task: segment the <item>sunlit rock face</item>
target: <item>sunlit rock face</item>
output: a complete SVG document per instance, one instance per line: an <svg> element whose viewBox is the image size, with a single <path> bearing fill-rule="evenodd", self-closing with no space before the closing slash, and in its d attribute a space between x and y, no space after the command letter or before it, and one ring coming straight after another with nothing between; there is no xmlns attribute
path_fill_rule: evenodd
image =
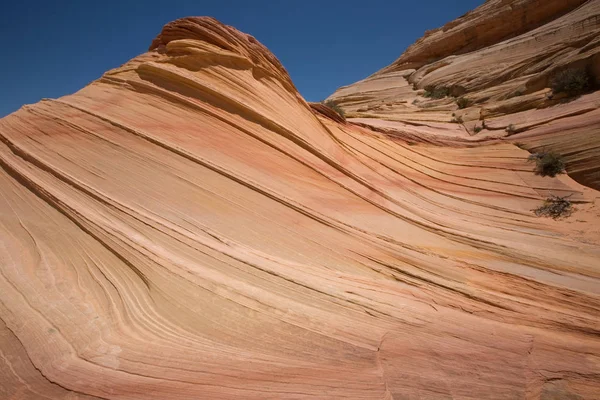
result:
<svg viewBox="0 0 600 400"><path fill-rule="evenodd" d="M454 123L463 135L477 138L509 136L505 129L512 125L515 129L507 140L532 151L553 150L565 155L570 176L588 186L600 189L600 93L593 91L600 86L600 0L489 0L478 8L436 30L429 31L394 62L366 79L339 89L329 99L339 104L351 118L368 118L369 125L378 125L380 120L396 122L414 122L439 127L438 123ZM591 88L580 96L568 97L551 93L552 81L557 74L568 69L586 70ZM438 99L426 96L436 87L449 95ZM457 102L461 97L467 101L462 109ZM441 134L446 135L448 128L442 124Z"/></svg>
<svg viewBox="0 0 600 400"><path fill-rule="evenodd" d="M535 176L525 150L493 138L473 138L455 124L420 124L368 119L360 124L346 122L324 106L305 103L278 60L255 39L208 18L187 18L168 24L146 52L72 95L27 106L0 121L0 399L437 399L597 399L600 392L600 238L598 193L564 175L554 178ZM558 220L539 218L531 211L550 195L568 196L577 209L571 218ZM521 134L533 143L565 133L542 122ZM529 110L523 120L543 119L548 110ZM592 101L588 96L556 110Z"/></svg>

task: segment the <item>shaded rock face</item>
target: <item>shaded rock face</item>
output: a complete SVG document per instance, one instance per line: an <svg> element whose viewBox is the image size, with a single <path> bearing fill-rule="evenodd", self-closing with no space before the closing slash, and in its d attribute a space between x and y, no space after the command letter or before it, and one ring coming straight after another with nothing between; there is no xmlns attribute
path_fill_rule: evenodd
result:
<svg viewBox="0 0 600 400"><path fill-rule="evenodd" d="M473 11L439 29L429 32L412 46L394 63L362 81L339 89L329 99L339 104L347 112L347 117L368 118L377 126L379 120L399 122L416 121L422 123L457 122L468 135L503 137L509 135L504 131L512 124L516 129L510 134L519 133L508 139L534 152L542 148L561 153L566 157L568 173L580 182L595 188L600 188L600 121L597 117L599 94L594 92L600 83L600 0L546 1L529 0L509 1L491 0ZM589 88L576 96L554 93L551 88L553 79L560 72L569 69L581 70L588 76ZM436 88L447 91L448 97L437 98L425 97ZM566 107L571 111L568 115L563 112ZM464 105L457 101L464 98ZM564 135L549 132L564 132Z"/></svg>
<svg viewBox="0 0 600 400"><path fill-rule="evenodd" d="M0 398L7 399L531 399L596 399L600 390L600 294L598 193L564 176L548 179L533 175L527 152L507 142L470 137L454 125L391 121L344 123L325 106L307 104L298 94L280 62L253 38L208 18L188 18L168 24L146 52L73 95L25 107L0 121ZM569 220L539 219L531 212L551 194L570 197L578 209Z"/></svg>
<svg viewBox="0 0 600 400"><path fill-rule="evenodd" d="M424 36L406 50L404 54L390 66L384 70L388 71L418 68L452 55L463 54L481 49L530 31L552 21L585 3L587 0L564 0L560 1L528 0L489 0L476 9L438 29L426 32Z"/></svg>

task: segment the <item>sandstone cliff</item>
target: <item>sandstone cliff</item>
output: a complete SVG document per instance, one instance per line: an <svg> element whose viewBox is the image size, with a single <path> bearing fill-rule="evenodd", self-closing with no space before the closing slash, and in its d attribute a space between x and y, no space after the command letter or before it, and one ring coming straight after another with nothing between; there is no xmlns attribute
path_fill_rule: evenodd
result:
<svg viewBox="0 0 600 400"><path fill-rule="evenodd" d="M532 151L547 149L557 151L567 158L569 175L590 187L600 188L600 92L586 93L575 100L552 95L550 81L559 71L572 68L588 70L592 85L600 85L600 0L545 1L535 0L489 0L484 5L439 29L429 32L412 46L394 63L360 82L341 88L329 98L345 109L350 117L367 119L364 123L380 126L382 120L396 123L397 129L403 129L406 122L425 124L458 121L460 133L471 137L507 136L506 128L512 125L516 134L507 139ZM441 99L425 98L425 89L436 88L447 89L449 96ZM462 96L469 105L460 110L455 101ZM440 129L443 136L449 128L443 124ZM565 100L573 100L566 106Z"/></svg>
<svg viewBox="0 0 600 400"><path fill-rule="evenodd" d="M600 391L600 239L598 193L564 176L545 178L532 174L526 151L501 140L472 138L454 124L406 124L402 130L382 119L374 129L345 122L322 105L309 105L301 98L280 62L255 39L208 18L188 18L168 24L146 52L72 95L27 106L0 121L0 399L17 399L495 399L595 399ZM540 219L531 212L550 194L569 196L578 208L571 219Z"/></svg>

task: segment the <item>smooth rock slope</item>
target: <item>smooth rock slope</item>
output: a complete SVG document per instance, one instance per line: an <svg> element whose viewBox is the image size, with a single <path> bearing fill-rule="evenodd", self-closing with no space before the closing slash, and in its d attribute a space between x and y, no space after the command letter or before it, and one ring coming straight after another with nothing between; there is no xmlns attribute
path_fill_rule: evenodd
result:
<svg viewBox="0 0 600 400"><path fill-rule="evenodd" d="M600 241L598 193L564 176L546 179L532 174L527 151L496 140L470 140L454 134L440 135L443 127L369 128L343 122L322 105L307 105L276 58L252 37L209 18L186 18L167 25L146 52L72 95L27 106L0 122L0 399L559 399L595 399L600 392ZM535 217L532 211L550 194L569 196L578 209L571 218L557 221Z"/></svg>

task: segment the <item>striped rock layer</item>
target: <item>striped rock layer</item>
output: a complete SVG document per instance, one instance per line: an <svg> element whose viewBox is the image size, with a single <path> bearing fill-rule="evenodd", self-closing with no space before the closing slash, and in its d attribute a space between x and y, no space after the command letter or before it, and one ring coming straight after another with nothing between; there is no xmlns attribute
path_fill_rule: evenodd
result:
<svg viewBox="0 0 600 400"><path fill-rule="evenodd" d="M410 129L416 124L446 136L449 131L466 138L499 137L534 152L555 151L566 157L568 174L584 185L600 190L600 94L597 90L600 86L600 0L488 0L483 5L438 29L429 31L393 63L365 79L339 89L327 99L338 104L352 121L399 130ZM587 70L592 90L575 97L554 94L550 88L555 75L567 69ZM426 90L446 88L449 96L439 99L427 97ZM462 97L466 107L460 109L457 102Z"/></svg>
<svg viewBox="0 0 600 400"><path fill-rule="evenodd" d="M277 58L252 37L209 18L187 18L168 24L146 52L72 95L27 106L0 121L0 399L397 399L595 399L600 391L600 226L599 193L564 175L554 178L534 176L527 152L504 140L463 138L455 125L376 125L346 123L324 106L305 103ZM556 220L536 217L532 211L551 195L568 196L577 209L571 218Z"/></svg>

